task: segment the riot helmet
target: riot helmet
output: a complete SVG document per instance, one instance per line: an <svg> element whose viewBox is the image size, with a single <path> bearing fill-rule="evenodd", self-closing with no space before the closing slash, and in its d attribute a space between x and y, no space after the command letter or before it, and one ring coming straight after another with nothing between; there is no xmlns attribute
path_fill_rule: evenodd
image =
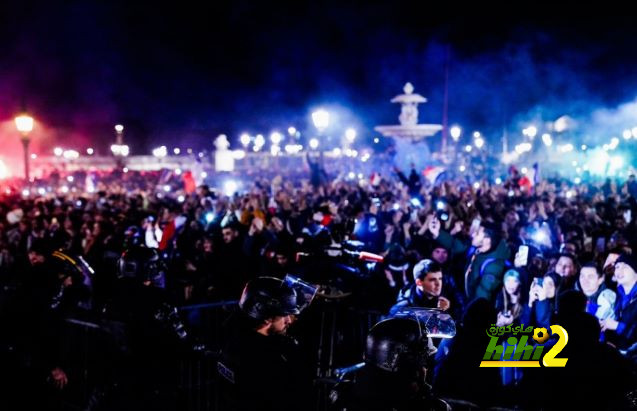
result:
<svg viewBox="0 0 637 411"><path fill-rule="evenodd" d="M297 303L298 299L297 292L285 282L277 278L271 277L259 277L247 283L243 291L239 302L239 306L243 312L252 318L261 321L278 316L296 315L300 314L300 309Z"/></svg>
<svg viewBox="0 0 637 411"><path fill-rule="evenodd" d="M156 249L139 246L135 246L125 250L118 262L118 278L122 279L125 278L135 279L143 283L150 280L154 286L163 287L165 272L165 265Z"/></svg>
<svg viewBox="0 0 637 411"><path fill-rule="evenodd" d="M417 320L410 318L390 318L377 323L369 332L366 343L365 362L382 370L394 373L410 372L426 366L430 353L429 339Z"/></svg>

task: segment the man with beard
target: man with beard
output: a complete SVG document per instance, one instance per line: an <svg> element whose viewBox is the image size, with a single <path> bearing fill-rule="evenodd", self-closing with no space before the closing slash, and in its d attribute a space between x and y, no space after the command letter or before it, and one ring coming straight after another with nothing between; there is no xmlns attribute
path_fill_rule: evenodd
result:
<svg viewBox="0 0 637 411"><path fill-rule="evenodd" d="M304 409L304 402L311 398L311 384L309 369L305 369L301 366L303 362L296 341L287 335L288 329L296 319L301 310L299 306L297 292L282 280L272 277L259 277L247 283L239 302L240 311L230 318L227 325L228 339L218 364L218 371L220 375L227 408L235 410L293 410Z"/></svg>

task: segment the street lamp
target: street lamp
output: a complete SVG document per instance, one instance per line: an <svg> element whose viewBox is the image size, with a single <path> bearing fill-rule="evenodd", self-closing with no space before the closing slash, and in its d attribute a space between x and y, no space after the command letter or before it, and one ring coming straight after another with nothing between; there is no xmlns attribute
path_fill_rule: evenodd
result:
<svg viewBox="0 0 637 411"><path fill-rule="evenodd" d="M321 134L328 126L329 124L329 114L325 109L320 109L312 112L312 118L314 125Z"/></svg>
<svg viewBox="0 0 637 411"><path fill-rule="evenodd" d="M116 143L111 146L111 150L113 154L116 158L117 165L120 169L123 165L123 157L129 156L129 147L123 143L123 134L124 126L121 124L115 124L114 128L116 132Z"/></svg>
<svg viewBox="0 0 637 411"><path fill-rule="evenodd" d="M16 127L18 131L21 135L21 141L23 146L24 156L24 169L25 177L26 181L29 181L29 159L28 150L30 141L29 134L33 129L34 123L33 118L26 114L23 114L16 117L15 120Z"/></svg>
<svg viewBox="0 0 637 411"><path fill-rule="evenodd" d="M354 141L356 137L357 133L355 129L353 128L348 128L345 133L345 137L346 137L348 143L352 144Z"/></svg>
<svg viewBox="0 0 637 411"><path fill-rule="evenodd" d="M450 130L450 134L453 140L457 143L461 135L462 131L462 129L458 126L452 126Z"/></svg>

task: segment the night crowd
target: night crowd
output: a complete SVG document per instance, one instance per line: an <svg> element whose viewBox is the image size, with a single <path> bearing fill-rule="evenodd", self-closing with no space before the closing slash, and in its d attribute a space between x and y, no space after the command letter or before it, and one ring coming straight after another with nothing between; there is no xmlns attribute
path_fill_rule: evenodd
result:
<svg viewBox="0 0 637 411"><path fill-rule="evenodd" d="M100 325L119 348L95 347L119 372L94 384L103 388L90 394L94 409L126 409L107 388L119 384L120 390L135 390L125 375L158 380L158 388L174 386L169 364L174 353L214 355L215 348L197 328L210 328L201 317L180 309L230 301L223 309L231 313L247 282L263 276L281 279L290 274L312 284L330 285L333 299L348 310L378 313L378 320L407 307L429 307L450 314L458 328L455 338L436 340L425 379L434 394L459 405L519 407L537 409L566 406L582 409L619 409L637 407L637 258L634 253L637 242L637 183L634 174L623 180L585 181L579 184L557 177L531 182L513 166L500 183L459 177L431 181L414 169L352 179L345 174L329 177L310 162L310 173L304 170L278 175L273 171L237 176L212 176L208 183L185 188L183 175L173 172L111 172L88 176L84 171L66 175L55 173L33 184L28 194L18 185L2 190L0 201L0 353L4 367L2 381L3 401L33 409L63 407L53 400L75 384L61 354L69 338L63 325L70 318ZM545 327L558 323L568 331L570 340L560 356L570 360L565 368L478 368L489 340L485 330L493 325ZM326 250L339 247L378 254L385 258L376 264L332 258ZM136 264L152 273L135 286L121 291L127 270L140 271ZM290 321L290 334L297 332L301 345L305 336L314 336L302 314ZM333 362L334 367L363 360L364 341L355 341L352 355ZM117 323L133 324L140 336L119 344ZM241 181L236 193L223 192L224 178ZM179 404L179 398L159 395L158 404ZM306 403L296 409L315 409L311 385ZM146 318L161 318L165 327L153 328ZM348 344L347 332L338 328L342 348ZM153 408L147 397L142 397L147 410ZM135 395L119 393L127 401Z"/></svg>

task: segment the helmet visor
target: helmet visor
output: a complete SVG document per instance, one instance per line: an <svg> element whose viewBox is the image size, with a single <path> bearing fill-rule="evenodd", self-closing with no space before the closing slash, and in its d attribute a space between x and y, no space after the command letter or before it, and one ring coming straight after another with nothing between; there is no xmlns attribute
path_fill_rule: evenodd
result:
<svg viewBox="0 0 637 411"><path fill-rule="evenodd" d="M453 318L448 314L439 310L416 307L408 307L400 310L392 317L397 318L409 318L416 319L429 338L453 338L456 333L456 327Z"/></svg>
<svg viewBox="0 0 637 411"><path fill-rule="evenodd" d="M318 287L305 282L298 278L290 275L286 275L284 279L284 283L290 288L294 290L296 294L296 306L299 311L300 312L310 304L316 294Z"/></svg>

